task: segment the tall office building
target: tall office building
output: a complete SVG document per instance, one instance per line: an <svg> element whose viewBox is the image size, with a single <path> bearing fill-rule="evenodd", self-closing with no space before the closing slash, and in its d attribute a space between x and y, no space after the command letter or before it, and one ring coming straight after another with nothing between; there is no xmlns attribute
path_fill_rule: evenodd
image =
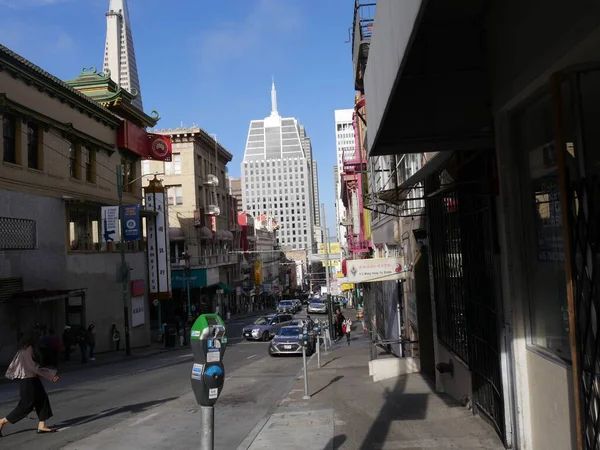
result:
<svg viewBox="0 0 600 450"><path fill-rule="evenodd" d="M342 247L346 248L345 227L339 224L345 221L346 213L346 209L341 199L341 180L340 174L343 173L343 161L350 161L354 160L356 152L355 143L355 137L353 123L353 109L334 110L336 145L337 164L334 170L334 178L336 197L336 226L338 239Z"/></svg>
<svg viewBox="0 0 600 450"><path fill-rule="evenodd" d="M324 233L321 224L321 215L318 180L318 169L316 160L313 159L312 154L312 143L310 137L308 137L305 126L299 124L300 137L305 154L307 158L311 163L311 171L313 203L313 215L314 235L315 243L322 243ZM314 252L318 250L315 245Z"/></svg>
<svg viewBox="0 0 600 450"><path fill-rule="evenodd" d="M250 122L244 158L241 164L243 209L257 217L261 214L267 214L280 224L278 239L283 250L297 250L312 249L314 243L313 224L314 218L312 160L306 153L300 134L300 126L296 118L282 118L277 111L277 93L273 81L271 93L272 110L270 116L260 120L254 120Z"/></svg>
<svg viewBox="0 0 600 450"><path fill-rule="evenodd" d="M131 103L142 111L143 108L138 71L137 67L130 20L127 5L127 0L110 0L109 6L109 10L106 14L107 22L107 26L104 61L103 68L105 72L110 71L111 79L121 87L131 93L137 93L137 98Z"/></svg>

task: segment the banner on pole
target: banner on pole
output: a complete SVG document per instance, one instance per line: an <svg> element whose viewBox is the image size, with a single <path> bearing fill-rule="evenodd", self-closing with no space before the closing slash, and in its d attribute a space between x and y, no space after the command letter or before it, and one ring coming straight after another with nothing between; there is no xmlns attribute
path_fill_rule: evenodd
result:
<svg viewBox="0 0 600 450"><path fill-rule="evenodd" d="M102 243L112 242L116 242L120 240L119 225L119 206L107 206L101 208L102 223L101 227L102 231L101 235Z"/></svg>
<svg viewBox="0 0 600 450"><path fill-rule="evenodd" d="M140 204L136 205L128 205L122 207L122 214L124 241L134 241L142 239L141 238Z"/></svg>

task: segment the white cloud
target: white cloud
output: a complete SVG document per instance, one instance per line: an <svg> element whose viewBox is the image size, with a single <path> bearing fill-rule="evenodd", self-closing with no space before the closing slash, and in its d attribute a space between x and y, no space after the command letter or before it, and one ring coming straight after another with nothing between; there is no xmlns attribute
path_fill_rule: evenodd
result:
<svg viewBox="0 0 600 450"><path fill-rule="evenodd" d="M53 57L59 55L63 56L67 54L72 53L76 50L77 46L75 41L67 32L56 26L40 26L35 24L16 21L12 21L0 28L0 43L15 52L35 62L37 58Z"/></svg>
<svg viewBox="0 0 600 450"><path fill-rule="evenodd" d="M217 27L204 31L201 36L200 46L201 58L203 62L213 68L221 64L249 55L254 55L258 58L264 57L269 51L269 47L298 30L302 24L301 13L296 4L287 0L259 0L256 6L244 20L239 23L220 23Z"/></svg>

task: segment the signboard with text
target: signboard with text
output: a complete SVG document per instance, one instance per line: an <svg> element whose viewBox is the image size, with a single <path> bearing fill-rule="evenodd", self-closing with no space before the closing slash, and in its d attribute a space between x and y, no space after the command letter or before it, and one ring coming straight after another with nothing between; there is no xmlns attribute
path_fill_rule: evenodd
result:
<svg viewBox="0 0 600 450"><path fill-rule="evenodd" d="M122 211L123 233L125 241L135 241L141 239L141 234L140 205L127 205L122 207Z"/></svg>
<svg viewBox="0 0 600 450"><path fill-rule="evenodd" d="M120 240L119 223L119 206L107 206L101 208L101 222L102 220L101 229L102 230L101 235L102 243L113 242L117 242Z"/></svg>
<svg viewBox="0 0 600 450"><path fill-rule="evenodd" d="M406 278L406 274L404 264L404 259L401 257L393 257L389 258L377 258L369 259L347 260L347 281L350 283L360 283L384 281L397 280Z"/></svg>
<svg viewBox="0 0 600 450"><path fill-rule="evenodd" d="M145 196L146 204L146 209L157 212L155 217L147 219L147 238L148 242L147 246L149 278L149 291L152 298L161 297L166 297L160 294L170 294L171 288L170 266L169 261L167 222L166 218L167 212L167 205L165 201L165 196L164 192L147 192Z"/></svg>

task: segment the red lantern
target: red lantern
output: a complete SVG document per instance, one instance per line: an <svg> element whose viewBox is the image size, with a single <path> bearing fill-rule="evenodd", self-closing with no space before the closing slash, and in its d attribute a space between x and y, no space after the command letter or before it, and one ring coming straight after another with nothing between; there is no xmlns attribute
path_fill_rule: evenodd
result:
<svg viewBox="0 0 600 450"><path fill-rule="evenodd" d="M342 262L342 272L344 276L347 276L347 259L343 259Z"/></svg>

